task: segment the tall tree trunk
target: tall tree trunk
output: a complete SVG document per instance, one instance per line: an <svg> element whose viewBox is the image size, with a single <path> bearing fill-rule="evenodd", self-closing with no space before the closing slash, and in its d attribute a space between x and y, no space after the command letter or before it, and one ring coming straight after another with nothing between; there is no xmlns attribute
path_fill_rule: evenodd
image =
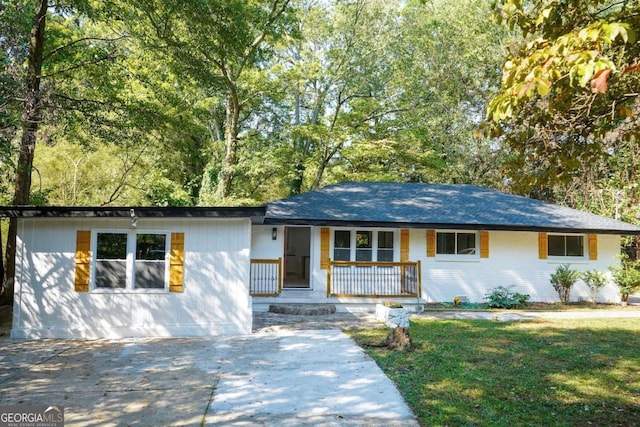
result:
<svg viewBox="0 0 640 427"><path fill-rule="evenodd" d="M301 136L297 136L294 143L294 147L296 151L295 155L297 159L295 163L293 172L294 172L293 178L290 185L290 195L300 194L302 191L302 187L304 179L305 166L304 162L304 158L306 154L304 148L303 140ZM299 83L298 86L295 98L295 109L294 124L297 128L300 124L301 96L299 87Z"/></svg>
<svg viewBox="0 0 640 427"><path fill-rule="evenodd" d="M218 194L220 198L227 198L231 193L232 183L234 176L233 169L237 162L238 129L239 123L240 106L237 93L236 88L231 88L228 96L226 114L225 143L225 157L223 167L221 171L218 189Z"/></svg>
<svg viewBox="0 0 640 427"><path fill-rule="evenodd" d="M44 38L48 5L46 0L37 0L35 12L30 33L28 65L25 83L25 93L24 110L22 116L22 134L16 172L15 189L12 205L27 205L29 201L32 169L38 126L41 120L42 110L40 85L43 53ZM3 294L8 303L13 303L13 286L15 271L16 238L17 232L17 220L14 218L10 220L6 252L6 267L4 273Z"/></svg>

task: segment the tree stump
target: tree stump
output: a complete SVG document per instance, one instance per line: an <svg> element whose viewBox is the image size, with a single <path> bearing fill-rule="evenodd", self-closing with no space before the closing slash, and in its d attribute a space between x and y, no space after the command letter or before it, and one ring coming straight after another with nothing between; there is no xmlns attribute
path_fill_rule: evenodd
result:
<svg viewBox="0 0 640 427"><path fill-rule="evenodd" d="M413 344L411 338L409 334L409 328L397 327L387 336L384 342L385 346L391 350L396 350L408 352L413 350Z"/></svg>

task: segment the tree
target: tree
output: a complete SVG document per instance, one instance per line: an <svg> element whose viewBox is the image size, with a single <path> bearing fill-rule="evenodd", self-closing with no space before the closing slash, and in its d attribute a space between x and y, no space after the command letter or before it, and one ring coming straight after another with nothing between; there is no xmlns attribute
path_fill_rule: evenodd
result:
<svg viewBox="0 0 640 427"><path fill-rule="evenodd" d="M289 0L232 0L204 0L188 2L172 1L141 0L122 5L123 22L129 33L143 42L147 48L153 49L165 57L170 68L177 74L191 79L206 98L215 98L223 114L214 126L215 134L224 133L224 152L222 162L215 157L210 160L201 191L201 202L205 203L226 198L232 195L232 183L237 163L238 137L244 109L256 94L246 86L245 75L252 69L258 69L269 53L266 43L275 41L287 30L289 23Z"/></svg>
<svg viewBox="0 0 640 427"><path fill-rule="evenodd" d="M404 181L497 182L500 158L487 140L474 139L473 134L494 88L486 82L498 78L500 43L507 31L490 22L489 2L482 0L465 0L459 3L434 0L429 2L337 1L328 3L306 2L300 14L300 31L303 37L279 51L283 70L280 74L285 98L281 103L291 125L285 130L290 143L284 167L288 172L282 186L286 194L294 194L336 181L359 179Z"/></svg>
<svg viewBox="0 0 640 427"><path fill-rule="evenodd" d="M632 164L619 162L629 153L637 150L640 107L640 45L636 42L640 29L640 2L624 0L585 0L523 2L519 0L495 0L493 7L497 20L522 33L520 41L511 45L503 69L502 88L489 104L488 115L493 124L489 127L494 136L501 136L512 158L511 167L512 177L521 192L537 192L538 197L558 183L587 182L593 190L602 185L601 181L611 170L612 163L617 162L618 171L631 171ZM636 177L635 173L624 173Z"/></svg>
<svg viewBox="0 0 640 427"><path fill-rule="evenodd" d="M42 97L40 88L44 41L48 5L46 0L38 0L35 4L35 10L30 30L29 45L29 52L27 62L27 69L24 84L24 105L21 118L22 126L22 132L16 169L14 194L12 202L13 205L27 205L29 201L31 182L32 168L38 128L42 117ZM3 284L3 292L9 301L13 302L13 284L15 272L15 258L17 227L17 219L10 219L7 242L5 274Z"/></svg>

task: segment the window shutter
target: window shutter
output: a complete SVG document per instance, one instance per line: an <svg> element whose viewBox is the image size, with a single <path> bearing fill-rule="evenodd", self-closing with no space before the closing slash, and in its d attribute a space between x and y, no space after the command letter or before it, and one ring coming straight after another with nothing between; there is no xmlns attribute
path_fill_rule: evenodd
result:
<svg viewBox="0 0 640 427"><path fill-rule="evenodd" d="M489 232L487 231L480 231L480 257L483 258L489 258Z"/></svg>
<svg viewBox="0 0 640 427"><path fill-rule="evenodd" d="M589 259L593 261L594 261L598 259L598 238L597 234L589 234Z"/></svg>
<svg viewBox="0 0 640 427"><path fill-rule="evenodd" d="M89 292L90 268L91 231L77 231L75 265L75 274L74 287L76 292Z"/></svg>
<svg viewBox="0 0 640 427"><path fill-rule="evenodd" d="M427 257L435 257L436 251L436 231L434 230L427 230L426 233L427 245L426 243L427 249Z"/></svg>
<svg viewBox="0 0 640 427"><path fill-rule="evenodd" d="M400 232L400 262L409 262L409 247L410 237L408 229L402 229Z"/></svg>
<svg viewBox="0 0 640 427"><path fill-rule="evenodd" d="M541 233L538 233L539 253L539 259L547 259L548 257L548 244L547 233L543 232L539 232Z"/></svg>
<svg viewBox="0 0 640 427"><path fill-rule="evenodd" d="M184 259L184 233L171 233L170 252L170 269L169 292L183 292Z"/></svg>
<svg viewBox="0 0 640 427"><path fill-rule="evenodd" d="M329 266L329 262L330 256L329 258L330 242L330 229L325 227L326 228L321 228L320 237L320 263L321 269L327 269Z"/></svg>

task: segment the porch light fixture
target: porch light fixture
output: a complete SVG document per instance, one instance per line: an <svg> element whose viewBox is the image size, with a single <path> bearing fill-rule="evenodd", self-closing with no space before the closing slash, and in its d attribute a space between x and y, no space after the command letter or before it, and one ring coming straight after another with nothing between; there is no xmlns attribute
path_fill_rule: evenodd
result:
<svg viewBox="0 0 640 427"><path fill-rule="evenodd" d="M277 240L277 228L275 227L273 228L272 229L272 240Z"/></svg>
<svg viewBox="0 0 640 427"><path fill-rule="evenodd" d="M134 209L130 209L129 213L130 213L131 220L131 224L132 228L136 228L137 226L138 217L137 216Z"/></svg>

